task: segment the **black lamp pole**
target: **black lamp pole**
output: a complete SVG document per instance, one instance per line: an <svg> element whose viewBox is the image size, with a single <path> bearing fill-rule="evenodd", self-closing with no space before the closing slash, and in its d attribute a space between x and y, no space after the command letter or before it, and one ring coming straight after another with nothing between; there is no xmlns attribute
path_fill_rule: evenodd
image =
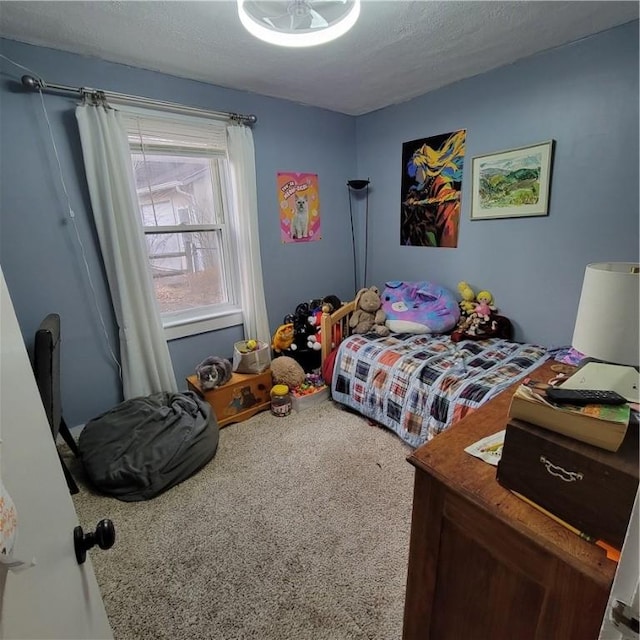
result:
<svg viewBox="0 0 640 640"><path fill-rule="evenodd" d="M366 196L365 219L365 252L363 282L363 287L366 286L367 272L368 242L368 202L369 188L370 180L365 180L357 179L347 181L349 197L349 206L351 226L352 242L354 270L354 290L356 294L358 290L356 275L357 270L356 265L355 237L354 230L351 193L352 190L359 191L366 189L365 198Z"/></svg>

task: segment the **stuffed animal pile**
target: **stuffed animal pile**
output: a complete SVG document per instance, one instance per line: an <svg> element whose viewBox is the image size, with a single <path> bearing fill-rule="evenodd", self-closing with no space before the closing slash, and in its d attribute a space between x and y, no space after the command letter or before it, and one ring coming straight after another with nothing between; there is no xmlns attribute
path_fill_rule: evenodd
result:
<svg viewBox="0 0 640 640"><path fill-rule="evenodd" d="M511 339L512 335L512 326L510 321L506 318L497 314L498 310L494 304L493 296L489 290L482 290L477 295L466 281L460 281L457 288L462 299L459 303L460 309L460 319L450 338L455 342L465 339L478 340L491 337L497 337Z"/></svg>
<svg viewBox="0 0 640 640"><path fill-rule="evenodd" d="M320 331L321 319L323 312L330 313L343 305L336 295L329 295L321 299L315 299L298 304L293 314L285 315L284 322L279 329L287 325L287 341L283 343L274 339L273 344L275 353L300 350L320 351L321 347L321 336Z"/></svg>

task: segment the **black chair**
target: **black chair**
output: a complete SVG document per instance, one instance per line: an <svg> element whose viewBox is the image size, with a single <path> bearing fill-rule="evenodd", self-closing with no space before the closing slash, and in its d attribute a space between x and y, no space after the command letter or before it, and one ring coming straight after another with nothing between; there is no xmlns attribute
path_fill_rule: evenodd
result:
<svg viewBox="0 0 640 640"><path fill-rule="evenodd" d="M60 385L60 315L52 313L47 316L40 325L35 335L34 350L34 374L54 440L54 442L59 433L77 458L79 454L78 447L66 424L62 415ZM60 453L58 453L70 494L78 493L78 488Z"/></svg>

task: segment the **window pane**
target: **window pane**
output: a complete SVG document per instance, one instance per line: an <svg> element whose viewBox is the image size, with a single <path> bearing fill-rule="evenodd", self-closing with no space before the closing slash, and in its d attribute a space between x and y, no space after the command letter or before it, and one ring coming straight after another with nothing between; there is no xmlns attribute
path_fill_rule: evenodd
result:
<svg viewBox="0 0 640 640"><path fill-rule="evenodd" d="M221 239L221 231L210 231L206 232L149 234L145 236L147 244L155 291L161 313L180 311L229 302L229 298L225 283Z"/></svg>
<svg viewBox="0 0 640 640"><path fill-rule="evenodd" d="M215 210L212 176L212 163L211 158L147 153L131 153L135 178L136 188L144 226L168 226L182 224L213 224L218 222Z"/></svg>

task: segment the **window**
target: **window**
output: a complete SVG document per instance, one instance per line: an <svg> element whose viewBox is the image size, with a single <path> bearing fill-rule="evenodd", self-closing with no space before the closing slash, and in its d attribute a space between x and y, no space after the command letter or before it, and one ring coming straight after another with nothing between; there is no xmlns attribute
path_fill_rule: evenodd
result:
<svg viewBox="0 0 640 640"><path fill-rule="evenodd" d="M136 191L156 298L167 337L174 338L241 322L239 302L236 298L237 266L234 262L233 237L229 207L230 198L226 146L226 133L224 125L208 122L188 124L172 119L142 117L131 114L125 118Z"/></svg>

